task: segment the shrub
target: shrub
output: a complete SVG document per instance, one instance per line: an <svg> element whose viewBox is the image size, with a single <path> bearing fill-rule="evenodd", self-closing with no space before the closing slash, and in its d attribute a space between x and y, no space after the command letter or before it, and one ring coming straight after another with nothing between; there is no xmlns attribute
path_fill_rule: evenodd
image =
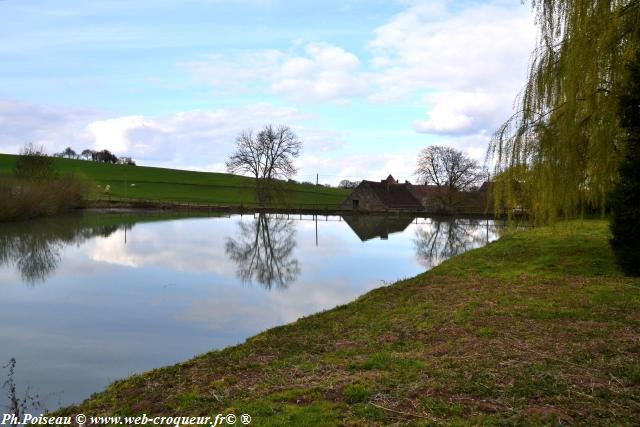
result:
<svg viewBox="0 0 640 427"><path fill-rule="evenodd" d="M73 176L64 176L59 178L43 181L37 181L6 178L0 179L0 198L2 202L0 206L0 220L25 219L55 214L66 210L83 206L86 193L88 187L84 180Z"/></svg>
<svg viewBox="0 0 640 427"><path fill-rule="evenodd" d="M15 166L15 174L19 179L37 181L42 181L51 179L55 176L54 169L53 159L44 152L43 148L28 144L22 149L20 154L17 159Z"/></svg>
<svg viewBox="0 0 640 427"><path fill-rule="evenodd" d="M627 138L624 151L624 155L619 172L619 181L615 187L611 199L611 229L613 236L611 244L619 264L623 270L628 274L640 276L640 48L630 66L625 86L619 101L619 114L621 125L627 132Z"/></svg>
<svg viewBox="0 0 640 427"><path fill-rule="evenodd" d="M55 214L69 209L83 206L89 186L86 179L72 175L58 176L55 172L53 159L45 153L42 148L28 144L22 150L16 161L14 172L14 177L0 177L0 220L25 219Z"/></svg>

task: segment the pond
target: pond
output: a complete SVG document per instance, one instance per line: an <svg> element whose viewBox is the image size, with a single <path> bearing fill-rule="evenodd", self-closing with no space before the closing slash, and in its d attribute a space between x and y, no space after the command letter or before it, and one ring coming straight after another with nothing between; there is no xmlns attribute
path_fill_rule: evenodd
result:
<svg viewBox="0 0 640 427"><path fill-rule="evenodd" d="M0 364L17 359L15 379L23 393L27 385L49 411L82 400L114 381L138 372L183 361L201 353L239 343L265 329L352 301L370 290L422 272L455 255L497 239L505 224L495 220L364 216L354 217L262 214L209 217L191 217L153 212L140 213L111 211L77 214L18 223L4 223L0 227Z"/></svg>

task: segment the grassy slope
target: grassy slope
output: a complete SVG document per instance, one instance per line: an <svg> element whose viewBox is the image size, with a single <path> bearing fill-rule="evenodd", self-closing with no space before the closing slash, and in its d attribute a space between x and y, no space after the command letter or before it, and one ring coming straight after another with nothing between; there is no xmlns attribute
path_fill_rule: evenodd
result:
<svg viewBox="0 0 640 427"><path fill-rule="evenodd" d="M210 173L148 167L104 164L92 162L57 158L55 162L57 171L61 173L78 173L91 179L96 184L111 185L113 197L125 197L125 181L126 183L126 196L130 198L154 200L221 203L233 205L242 203L249 204L254 202L253 183L250 178L220 173ZM286 184L287 194L287 203L293 206L304 204L340 204L347 196L350 191L319 187L317 193L314 185L296 185ZM16 156L4 154L0 154L0 174L10 174L14 167ZM100 197L100 193L96 191L95 197ZM131 187L132 182L136 187Z"/></svg>
<svg viewBox="0 0 640 427"><path fill-rule="evenodd" d="M65 413L191 415L232 411L253 415L252 425L531 425L543 424L634 425L640 418L640 280L622 276L616 268L607 242L608 230L605 221L571 222L510 235L484 248L461 255L424 274L369 293L350 304L267 331L238 346L202 355L182 364L152 371L117 382L78 407L65 409Z"/></svg>

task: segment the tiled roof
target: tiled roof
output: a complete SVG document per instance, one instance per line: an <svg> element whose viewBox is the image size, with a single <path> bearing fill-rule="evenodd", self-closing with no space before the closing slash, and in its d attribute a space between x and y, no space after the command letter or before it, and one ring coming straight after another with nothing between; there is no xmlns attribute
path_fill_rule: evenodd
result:
<svg viewBox="0 0 640 427"><path fill-rule="evenodd" d="M418 199L413 195L409 188L410 184L388 184L383 182L363 181L363 184L368 185L385 205L390 208L409 208L420 209L422 206Z"/></svg>

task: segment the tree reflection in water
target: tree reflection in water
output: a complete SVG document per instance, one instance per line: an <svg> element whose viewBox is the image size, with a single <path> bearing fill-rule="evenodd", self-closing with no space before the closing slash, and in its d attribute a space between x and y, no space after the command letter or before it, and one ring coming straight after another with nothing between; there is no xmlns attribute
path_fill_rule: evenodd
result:
<svg viewBox="0 0 640 427"><path fill-rule="evenodd" d="M95 236L107 237L121 227L130 226L125 224L119 225L97 225L89 226L83 221L83 217L70 216L4 224L0 233L0 265L15 265L21 276L23 281L31 285L43 282L54 272L60 261L62 248L71 244L79 244Z"/></svg>
<svg viewBox="0 0 640 427"><path fill-rule="evenodd" d="M228 238L226 244L226 253L238 266L237 275L243 282L250 283L253 279L269 290L274 286L278 288L286 288L295 281L300 272L298 260L293 257L293 252L296 246L295 233L293 222L285 218L259 213L252 221L239 222L240 232L238 239Z"/></svg>
<svg viewBox="0 0 640 427"><path fill-rule="evenodd" d="M445 220L431 219L430 223L416 229L416 236L414 240L417 257L421 265L428 269L432 268L447 259L472 249L480 247L485 245L498 236L500 227L496 226L494 221L471 219L449 219Z"/></svg>

